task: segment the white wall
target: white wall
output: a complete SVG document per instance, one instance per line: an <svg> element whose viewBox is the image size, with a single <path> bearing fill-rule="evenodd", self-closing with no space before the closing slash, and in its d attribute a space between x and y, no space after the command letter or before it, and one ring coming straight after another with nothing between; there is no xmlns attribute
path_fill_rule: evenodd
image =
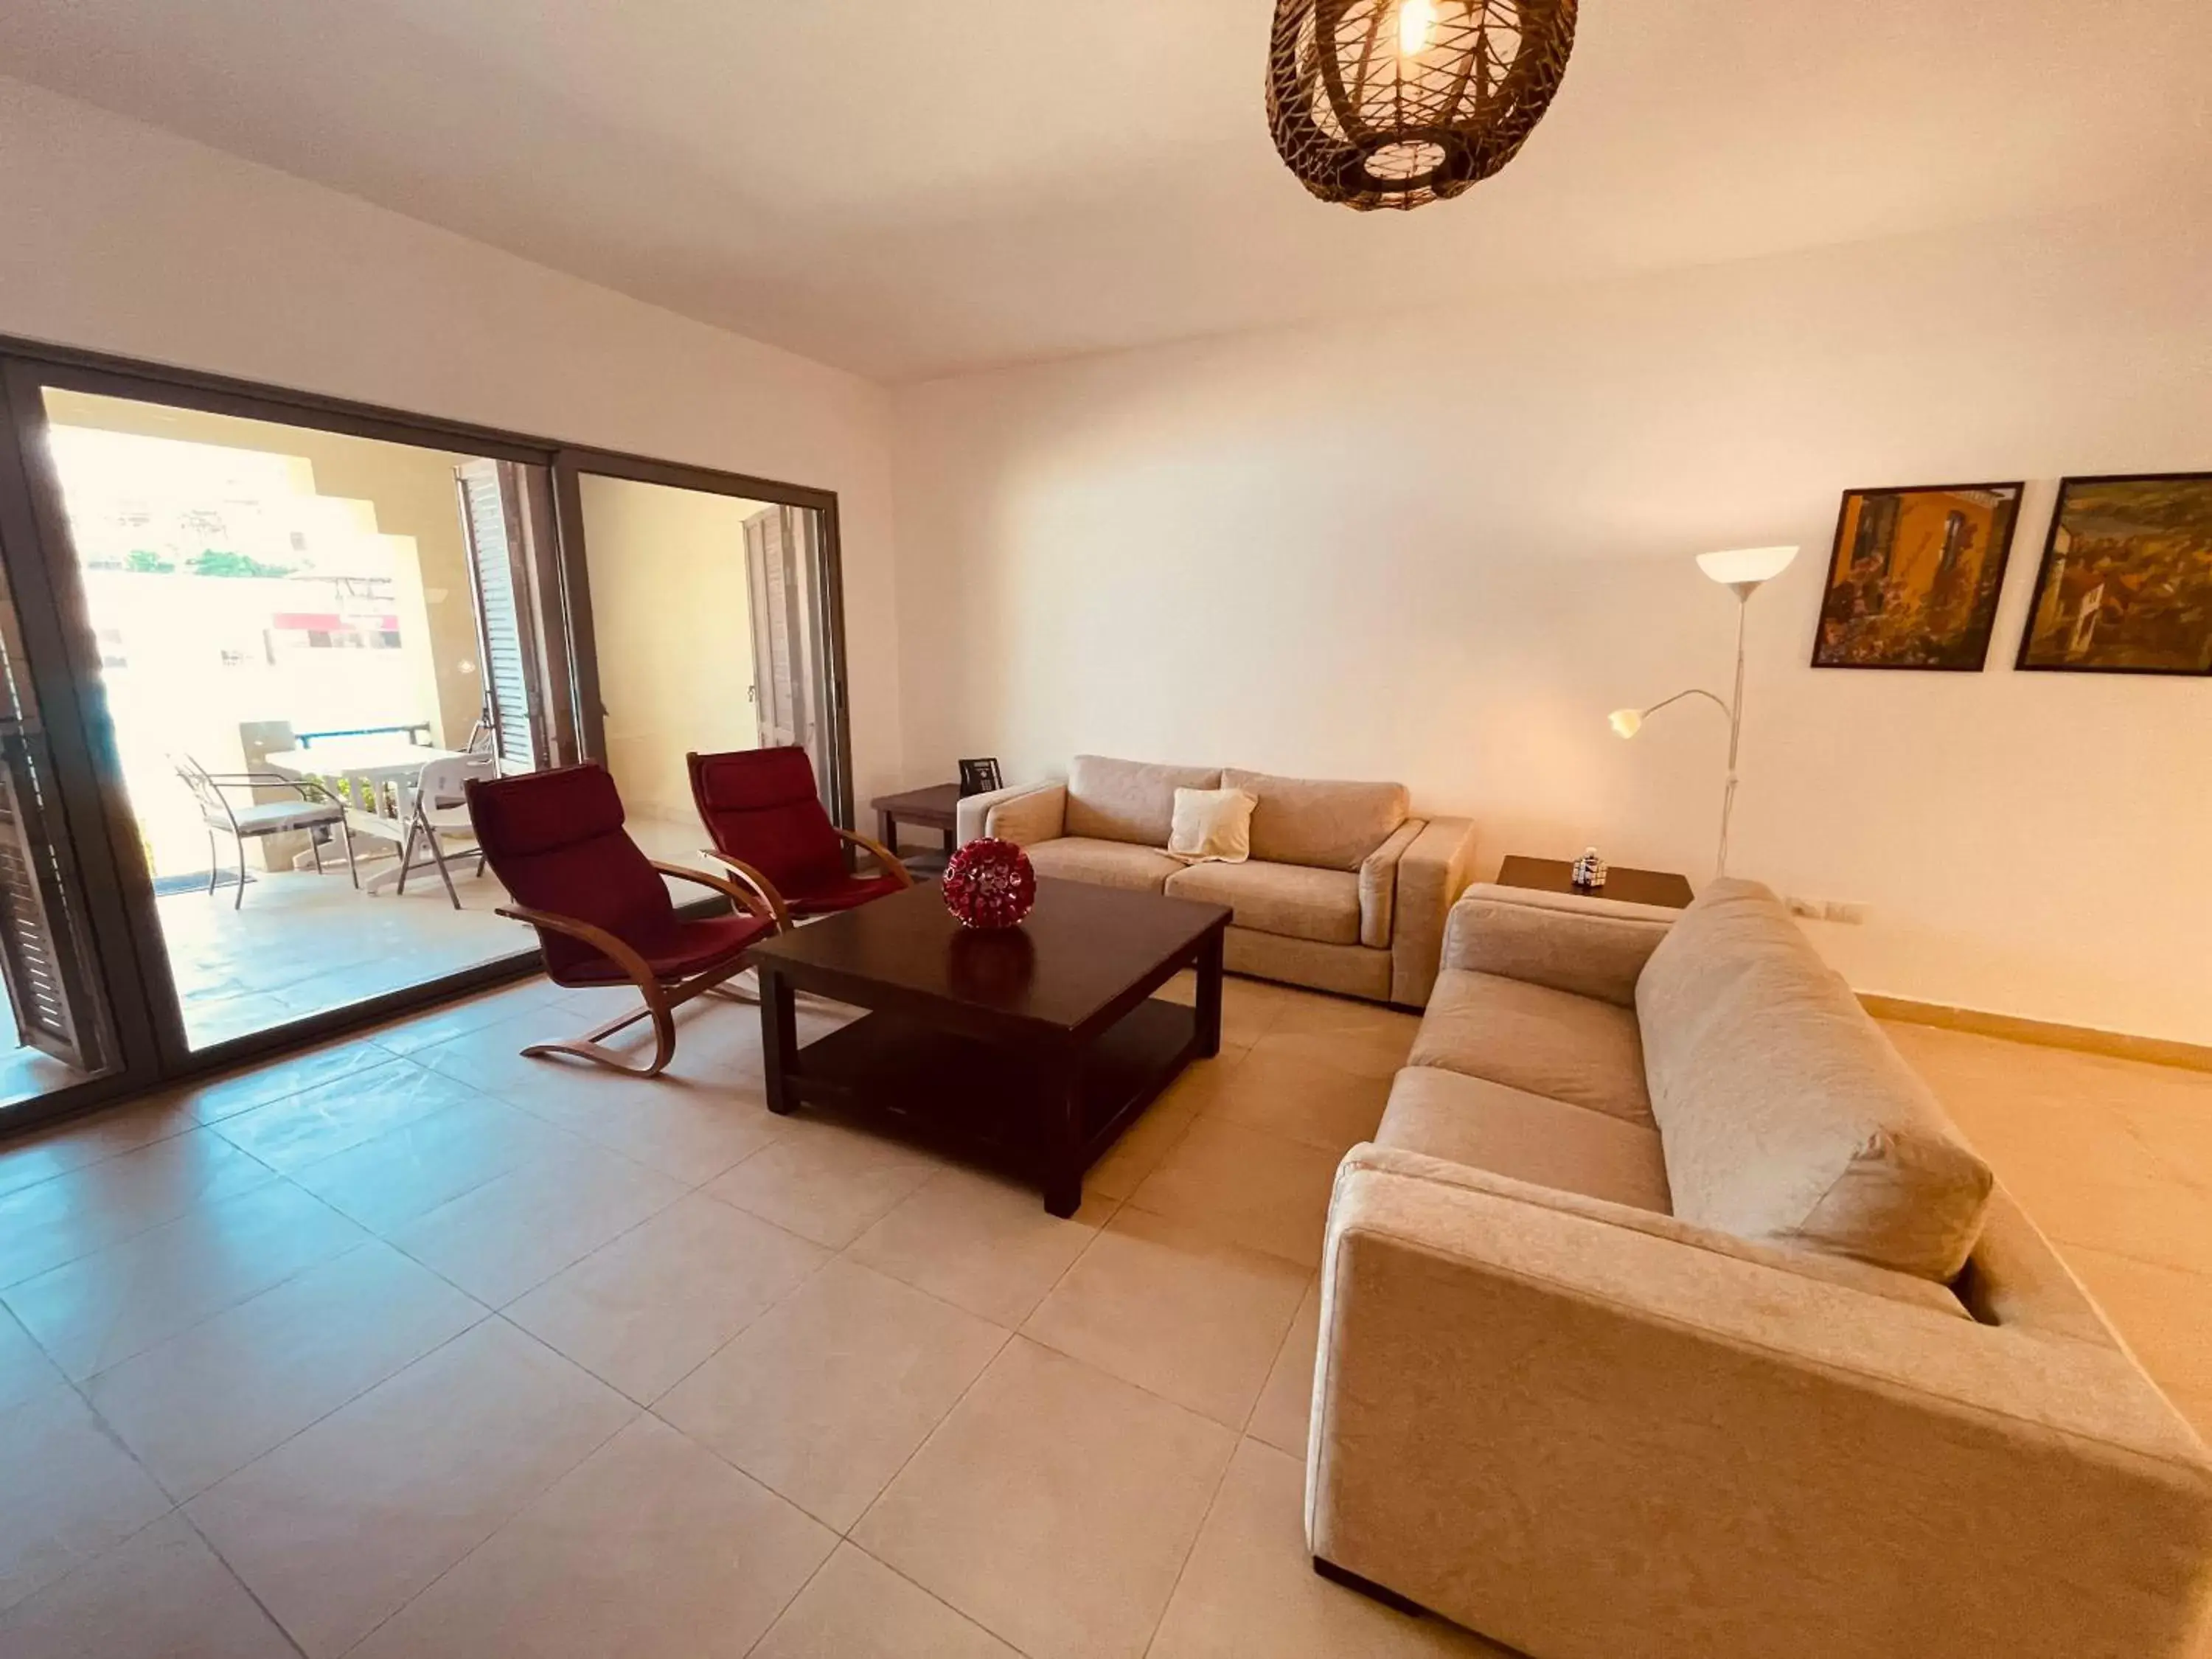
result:
<svg viewBox="0 0 2212 1659"><path fill-rule="evenodd" d="M886 394L858 377L671 313L352 198L3 77L0 81L0 333L108 351L572 441L837 490L840 499L855 779L860 798L902 783Z"/></svg>
<svg viewBox="0 0 2212 1659"><path fill-rule="evenodd" d="M1795 541L1799 562L1756 599L1735 869L1796 893L1869 902L1870 923L1811 930L1860 989L2212 1043L2212 681L2010 672L2056 477L2065 472L2212 468L2212 237L2124 222L1996 228L936 382L900 393L897 420L906 753L917 777L995 750L1015 778L1061 768L1075 750L1407 781L1419 806L1475 816L1486 874L1506 851L1567 855L1594 841L1615 861L1710 873L1724 739L1718 715L1701 705L1668 710L1631 746L1608 733L1605 714L1699 682L1726 692L1735 603L1692 564L1701 550ZM1987 673L1814 672L1807 665L1839 493L1845 488L2021 477L2030 485Z"/></svg>
<svg viewBox="0 0 2212 1659"><path fill-rule="evenodd" d="M751 629L744 526L766 503L587 473L580 481L608 766L633 817L653 817L700 834L685 756L757 747Z"/></svg>

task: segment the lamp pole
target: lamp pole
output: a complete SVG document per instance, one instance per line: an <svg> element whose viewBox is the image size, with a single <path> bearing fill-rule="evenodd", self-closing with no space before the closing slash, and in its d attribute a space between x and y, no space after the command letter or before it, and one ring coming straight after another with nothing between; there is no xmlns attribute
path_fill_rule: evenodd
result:
<svg viewBox="0 0 2212 1659"><path fill-rule="evenodd" d="M1727 707L1729 726L1729 746L1715 878L1725 878L1727 872L1730 826L1733 805L1738 786L1738 762L1746 669L1746 633L1748 601L1758 583L1741 582L1730 584L1739 601L1739 611L1732 696Z"/></svg>
<svg viewBox="0 0 2212 1659"><path fill-rule="evenodd" d="M1716 866L1716 878L1727 875L1733 806L1738 787L1741 716L1746 682L1747 611L1750 597L1766 581L1789 566L1797 551L1796 547L1776 546L1699 555L1697 562L1706 576L1733 592L1739 603L1731 696L1726 700L1700 687L1681 691L1645 708L1616 710L1609 718L1615 732L1625 739L1634 736L1647 716L1686 697L1703 697L1718 708L1729 721L1729 741Z"/></svg>

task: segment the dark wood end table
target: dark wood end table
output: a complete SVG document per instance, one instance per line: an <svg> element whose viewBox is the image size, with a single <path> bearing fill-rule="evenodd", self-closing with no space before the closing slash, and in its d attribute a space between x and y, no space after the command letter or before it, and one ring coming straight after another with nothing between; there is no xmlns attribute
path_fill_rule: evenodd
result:
<svg viewBox="0 0 2212 1659"><path fill-rule="evenodd" d="M946 782L875 798L869 803L878 817L879 841L896 854L898 848L898 829L901 823L941 831L945 853L957 850L957 806L961 796L958 784Z"/></svg>
<svg viewBox="0 0 2212 1659"><path fill-rule="evenodd" d="M1514 855L1504 858L1497 878L1498 884L1640 903L1684 908L1695 896L1687 879L1680 874L1616 866L1610 867L1606 885L1595 890L1576 887L1572 880L1572 861Z"/></svg>
<svg viewBox="0 0 2212 1659"><path fill-rule="evenodd" d="M1225 907L1068 881L1040 879L1035 910L1021 927L995 933L966 930L945 910L938 883L927 883L762 941L747 953L758 972L769 1109L787 1115L807 1102L893 1117L923 1133L1017 1164L1039 1182L1048 1212L1064 1218L1080 1206L1083 1175L1186 1065L1219 1052ZM800 1048L793 994L801 989L869 1010L861 1018ZM1195 968L1199 982L1193 1007L1152 995L1183 967Z"/></svg>

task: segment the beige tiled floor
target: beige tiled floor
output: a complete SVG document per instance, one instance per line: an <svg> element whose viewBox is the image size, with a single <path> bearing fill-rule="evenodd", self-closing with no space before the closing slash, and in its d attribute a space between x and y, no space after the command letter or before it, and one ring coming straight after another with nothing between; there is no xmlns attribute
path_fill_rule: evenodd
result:
<svg viewBox="0 0 2212 1659"><path fill-rule="evenodd" d="M302 1058L0 1146L0 1653L19 1656L655 1655L837 1659L1484 1654L1494 1650L1437 1620L1408 1620L1313 1577L1300 1534L1300 1496L1322 1216L1337 1155L1370 1131L1414 1030L1410 1017L1239 980L1230 986L1224 1054L1183 1079L1096 1170L1078 1217L1056 1221L1022 1188L864 1128L764 1110L754 1016L728 1004L694 1005L672 1075L651 1084L518 1059L520 1042L587 1023L601 1000L532 982ZM1893 1034L2069 1256L2184 1410L2212 1425L2212 1077L1899 1027Z"/></svg>

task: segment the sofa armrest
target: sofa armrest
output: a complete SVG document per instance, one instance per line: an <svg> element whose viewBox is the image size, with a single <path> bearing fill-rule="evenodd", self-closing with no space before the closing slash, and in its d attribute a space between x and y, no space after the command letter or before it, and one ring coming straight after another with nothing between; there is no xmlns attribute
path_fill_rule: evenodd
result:
<svg viewBox="0 0 2212 1659"><path fill-rule="evenodd" d="M1410 817L1363 860L1358 872L1360 921L1359 943L1370 948L1389 949L1392 940L1398 867L1404 854L1426 826L1426 821Z"/></svg>
<svg viewBox="0 0 2212 1659"><path fill-rule="evenodd" d="M1393 957L1390 1001L1407 1007L1425 1006L1436 981L1445 924L1452 907L1468 879L1474 843L1473 822L1465 818L1439 817L1429 819L1397 859L1393 924L1389 938Z"/></svg>
<svg viewBox="0 0 2212 1659"><path fill-rule="evenodd" d="M1601 1218L1523 1183L1362 1146L1340 1169L1325 1247L1321 1336L1308 1463L1308 1533L1313 1553L1514 1648L1553 1658L1838 1659L1875 1653L1979 1659L2185 1655L2199 1633L2212 1583L2212 1457L2119 1346L1990 1327Z"/></svg>
<svg viewBox="0 0 2212 1659"><path fill-rule="evenodd" d="M1025 846L1062 836L1066 787L1061 781L1010 787L961 798L956 808L957 842L960 846L990 834Z"/></svg>
<svg viewBox="0 0 2212 1659"><path fill-rule="evenodd" d="M1466 890L1452 909L1442 951L1443 966L1493 974L1633 1008L1636 983L1649 957L1681 912L1667 908L1480 883Z"/></svg>

